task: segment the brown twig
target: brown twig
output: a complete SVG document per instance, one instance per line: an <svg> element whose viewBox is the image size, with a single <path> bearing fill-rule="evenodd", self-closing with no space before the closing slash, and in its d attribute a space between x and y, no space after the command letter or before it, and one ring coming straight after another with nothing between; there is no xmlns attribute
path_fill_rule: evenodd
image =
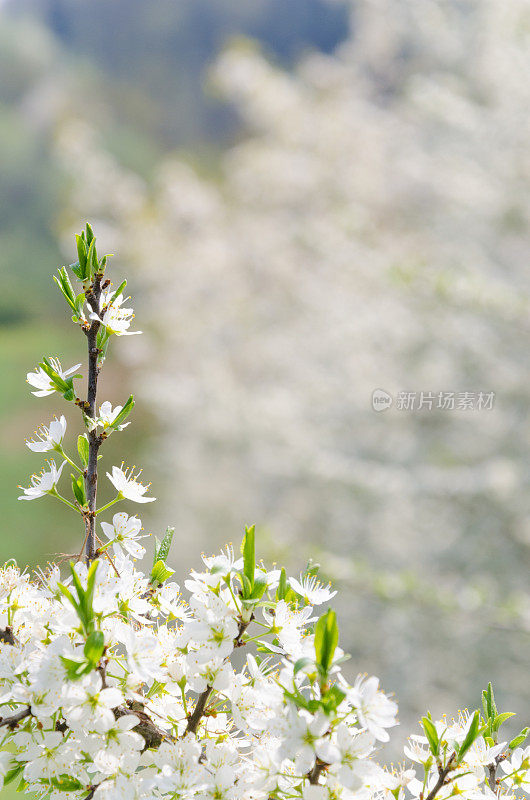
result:
<svg viewBox="0 0 530 800"><path fill-rule="evenodd" d="M199 723L206 710L207 704L213 691L212 687L208 685L204 691L200 694L193 712L188 716L188 720L184 736L190 733L195 733ZM234 649L240 647L245 643L241 641L242 635L248 627L254 616L253 614L247 622L240 621L237 635L234 640ZM230 656L226 656L225 662L230 660Z"/></svg>
<svg viewBox="0 0 530 800"><path fill-rule="evenodd" d="M445 785L449 772L454 768L454 762L456 754L454 752L450 757L445 767L439 766L439 776L437 781L435 785L431 791L427 796L426 800L434 800L438 791Z"/></svg>
<svg viewBox="0 0 530 800"><path fill-rule="evenodd" d="M28 705L25 708L18 712L10 716L0 719L0 727L6 726L13 729L24 719L31 716L31 709Z"/></svg>
<svg viewBox="0 0 530 800"><path fill-rule="evenodd" d="M4 629L0 629L0 641L14 646L17 642L16 638L11 627L8 626Z"/></svg>
<svg viewBox="0 0 530 800"><path fill-rule="evenodd" d="M97 551L95 537L95 518L98 475L97 470L98 452L102 441L95 428L88 432L89 449L88 462L85 472L85 487L88 509L84 514L86 537L85 555L88 563L95 559ZM84 414L93 420L96 416L96 404L98 377L100 369L98 362L99 350L97 346L97 337L101 323L97 320L92 320L89 328L85 331L88 347L88 374L87 399L84 405ZM87 303L95 314L100 314L101 280L101 275L97 273L90 288L85 293Z"/></svg>
<svg viewBox="0 0 530 800"><path fill-rule="evenodd" d="M115 708L114 713L116 718L130 714L134 714L139 720L139 724L132 729L145 739L145 748L155 747L156 748L160 746L163 741L174 741L174 737L164 731L155 724L145 712L140 703L133 703L130 708L122 706Z"/></svg>
<svg viewBox="0 0 530 800"><path fill-rule="evenodd" d="M209 684L199 697L193 713L188 718L187 726L183 736L185 736L189 733L196 733L198 725L205 711L208 701L213 690Z"/></svg>
<svg viewBox="0 0 530 800"><path fill-rule="evenodd" d="M319 778L322 772L328 765L324 762L317 758L314 766L307 776L310 784L315 785L319 783Z"/></svg>
<svg viewBox="0 0 530 800"><path fill-rule="evenodd" d="M496 777L497 771L499 765L505 758L505 756L501 754L496 757L493 763L488 766L488 783L491 790L495 792L497 785L497 781Z"/></svg>

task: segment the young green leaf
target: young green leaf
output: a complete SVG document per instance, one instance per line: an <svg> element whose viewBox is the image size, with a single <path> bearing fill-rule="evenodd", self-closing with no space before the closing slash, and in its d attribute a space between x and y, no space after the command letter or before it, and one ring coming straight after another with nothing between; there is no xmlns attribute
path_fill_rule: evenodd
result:
<svg viewBox="0 0 530 800"><path fill-rule="evenodd" d="M430 749L434 756L438 756L440 743L437 731L433 721L428 714L428 716L423 716L421 721Z"/></svg>
<svg viewBox="0 0 530 800"><path fill-rule="evenodd" d="M113 293L111 297L109 302L110 304L114 302L119 295L122 294L123 290L126 288L127 284L127 280L124 280Z"/></svg>
<svg viewBox="0 0 530 800"><path fill-rule="evenodd" d="M315 632L315 651L317 663L321 668L324 674L327 674L333 662L333 658L338 642L339 633L336 615L333 610L328 609L327 613L320 617L316 625Z"/></svg>
<svg viewBox="0 0 530 800"><path fill-rule="evenodd" d="M468 731L459 749L458 754L457 763L461 763L465 755L472 745L478 736L480 723L480 715L478 709L474 714L469 725Z"/></svg>
<svg viewBox="0 0 530 800"><path fill-rule="evenodd" d="M72 286L65 267L58 270L59 274L59 277L53 275L53 279L58 286L61 292L72 309L77 313L77 310L75 302L75 297Z"/></svg>
<svg viewBox="0 0 530 800"><path fill-rule="evenodd" d="M87 265L86 269L88 277L95 275L98 266L97 259L95 243L95 239L92 239L88 249L87 256Z"/></svg>
<svg viewBox="0 0 530 800"><path fill-rule="evenodd" d="M498 731L499 729L506 720L515 715L514 712L504 712L497 715L493 720L493 726L492 724L493 731Z"/></svg>
<svg viewBox="0 0 530 800"><path fill-rule="evenodd" d="M513 750L514 749L522 745L526 739L530 731L530 727L525 727L520 733L520 734L512 739L509 744L509 748Z"/></svg>
<svg viewBox="0 0 530 800"><path fill-rule="evenodd" d="M82 476L71 474L72 489L74 497L80 506L83 507L86 505L87 501L86 497L85 490L84 480Z"/></svg>
<svg viewBox="0 0 530 800"><path fill-rule="evenodd" d="M93 631L89 636L84 647L84 654L88 662L95 666L98 664L103 654L105 646L103 633L100 631Z"/></svg>
<svg viewBox="0 0 530 800"><path fill-rule="evenodd" d="M78 780L72 777L65 775L60 776L51 778L51 784L56 791L63 792L67 792L78 791L83 788L83 784Z"/></svg>
<svg viewBox="0 0 530 800"><path fill-rule="evenodd" d="M86 434L78 435L77 446L78 453L82 464L85 468L88 466L89 450L89 443Z"/></svg>
<svg viewBox="0 0 530 800"><path fill-rule="evenodd" d="M278 601L285 599L287 593L289 589L285 568L282 567L279 582L276 593L276 597Z"/></svg>
<svg viewBox="0 0 530 800"><path fill-rule="evenodd" d="M156 561L161 560L165 562L167 560L172 541L173 536L175 531L174 527L168 527L165 535L162 541L159 545L156 551Z"/></svg>
<svg viewBox="0 0 530 800"><path fill-rule="evenodd" d="M150 583L155 585L159 584L163 584L170 576L174 574L174 570L169 569L163 560L158 560L153 567L151 573L150 579Z"/></svg>
<svg viewBox="0 0 530 800"><path fill-rule="evenodd" d="M15 766L8 770L4 776L3 783L3 787L5 787L15 780L20 775L24 768L24 763L19 765Z"/></svg>
<svg viewBox="0 0 530 800"><path fill-rule="evenodd" d="M87 265L87 251L85 239L83 234L79 235L76 235L76 242L78 258L78 269L73 268L80 280L84 281L88 278Z"/></svg>
<svg viewBox="0 0 530 800"><path fill-rule="evenodd" d="M110 427L113 429L118 430L126 419L132 410L135 404L133 396L131 394L123 407L117 416ZM105 330L104 328L99 330Z"/></svg>
<svg viewBox="0 0 530 800"><path fill-rule="evenodd" d="M242 545L242 549L244 561L244 574L249 580L251 591L254 585L255 565L255 525L245 528L245 533Z"/></svg>

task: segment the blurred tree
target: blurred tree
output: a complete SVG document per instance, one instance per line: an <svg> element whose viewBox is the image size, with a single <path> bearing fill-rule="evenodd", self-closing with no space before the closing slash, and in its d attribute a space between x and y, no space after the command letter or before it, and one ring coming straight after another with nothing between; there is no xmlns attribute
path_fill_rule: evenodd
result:
<svg viewBox="0 0 530 800"><path fill-rule="evenodd" d="M206 71L229 37L243 33L256 37L276 57L286 64L291 63L309 46L331 52L347 32L347 13L344 3L331 4L323 0L259 0L250 4L229 0L212 3L206 0L154 0L147 5L143 0L94 0L89 4L80 0L7 0L7 12L17 17L29 15L40 20L58 39L66 51L85 58L99 67L119 91L114 95L118 114L123 113L130 124L139 124L166 147L188 144L198 138L216 142L234 134L235 122L226 105L203 93ZM135 97L140 101L131 105L131 97Z"/></svg>
<svg viewBox="0 0 530 800"><path fill-rule="evenodd" d="M135 271L153 327L150 349L136 351L143 378L150 369L149 397L155 394L166 446L167 503L188 546L210 547L253 519L271 526L296 559L319 543L328 569L341 574L353 589L342 609L355 658L361 652L398 692L405 721L413 718L437 690L438 705L470 698L487 675L501 675L519 706L530 698L524 665L529 658L527 573L529 556L527 337L529 312L527 255L530 243L530 205L527 129L530 11L528 3L368 0L355 4L355 34L332 54L307 55L293 76L266 61L255 47L240 44L220 58L217 82L238 109L249 133L227 152L216 180L202 178L182 161L163 161L155 187L144 184L109 157L85 124L66 125L57 146L61 161L76 178L73 214L98 215L106 222L109 247L123 253ZM433 393L433 409L372 411L371 394L380 387L397 396L400 391ZM437 410L438 392L497 392L497 405L493 411Z"/></svg>

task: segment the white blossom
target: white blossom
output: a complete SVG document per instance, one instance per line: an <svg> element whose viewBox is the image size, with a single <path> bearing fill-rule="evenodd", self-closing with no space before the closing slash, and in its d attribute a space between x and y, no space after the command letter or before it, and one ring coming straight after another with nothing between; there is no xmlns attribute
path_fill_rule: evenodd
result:
<svg viewBox="0 0 530 800"><path fill-rule="evenodd" d="M45 452L56 449L61 445L65 435L67 426L65 416L61 415L59 419L53 419L48 427L42 425L35 433L37 440L26 440L26 444L29 449L35 452Z"/></svg>
<svg viewBox="0 0 530 800"><path fill-rule="evenodd" d="M105 522L101 523L102 530L109 541L112 542L115 551L122 548L128 552L133 558L142 558L145 553L145 548L138 541L139 534L142 529L141 520L136 517L129 517L125 512L118 512L113 517L112 524Z"/></svg>
<svg viewBox="0 0 530 800"><path fill-rule="evenodd" d="M38 390L31 393L38 397L42 397L53 394L56 390L55 386L48 375L44 371L41 367L38 367L36 372L27 373L27 382L33 386ZM63 380L73 375L81 365L80 363L68 369L63 371L61 363L57 358L50 357L49 361L53 368Z"/></svg>
<svg viewBox="0 0 530 800"><path fill-rule="evenodd" d="M89 318L99 320L104 325L109 334L114 334L118 336L140 334L142 331L128 331L129 327L134 316L133 309L122 307L124 300L123 295L120 294L112 300L113 292L109 290L102 293L100 301L100 310L99 314L92 312Z"/></svg>
<svg viewBox="0 0 530 800"><path fill-rule="evenodd" d="M55 491L66 461L65 461L57 468L55 462L52 460L48 462L48 469L41 472L41 474L31 476L31 486L27 488L22 487L24 494L18 497L18 499L33 500Z"/></svg>
<svg viewBox="0 0 530 800"><path fill-rule="evenodd" d="M138 479L140 472L133 476L132 469L122 470L123 464L122 467L112 466L112 473L107 472L107 476L118 492L121 496L134 502L142 503L153 502L156 498L148 497L144 496L150 485L144 486Z"/></svg>

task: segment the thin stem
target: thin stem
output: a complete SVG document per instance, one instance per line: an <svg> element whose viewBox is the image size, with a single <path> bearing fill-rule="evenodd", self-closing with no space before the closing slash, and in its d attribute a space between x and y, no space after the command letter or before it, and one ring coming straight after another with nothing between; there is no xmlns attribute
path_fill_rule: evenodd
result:
<svg viewBox="0 0 530 800"><path fill-rule="evenodd" d="M81 475L84 475L84 471L66 454L62 448L63 447L59 447L58 451L65 460Z"/></svg>
<svg viewBox="0 0 530 800"><path fill-rule="evenodd" d="M101 513L109 508L116 503L122 500L123 498L119 493L114 499L99 509L95 511L95 515L97 515Z"/></svg>
<svg viewBox="0 0 530 800"><path fill-rule="evenodd" d="M52 497L55 497L72 509L76 512L82 514L82 511L72 503L62 496L56 490L49 493Z"/></svg>

